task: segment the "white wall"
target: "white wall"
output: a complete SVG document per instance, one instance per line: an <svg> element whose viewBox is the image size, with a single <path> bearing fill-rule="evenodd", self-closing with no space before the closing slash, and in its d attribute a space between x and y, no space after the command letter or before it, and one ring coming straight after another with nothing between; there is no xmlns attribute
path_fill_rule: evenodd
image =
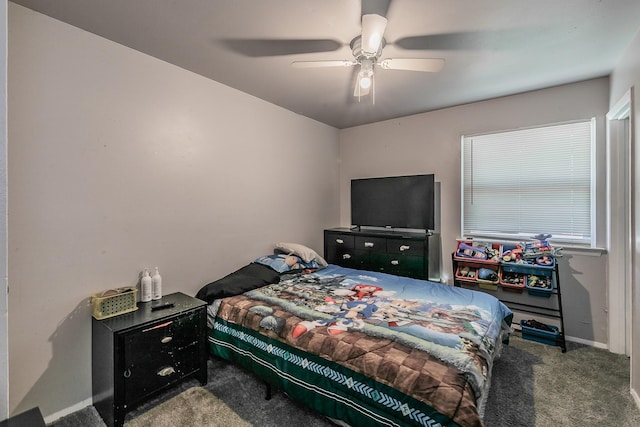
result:
<svg viewBox="0 0 640 427"><path fill-rule="evenodd" d="M605 116L608 110L609 84L607 77L584 82L475 103L347 129L340 131L340 153L341 223L344 227L350 223L349 185L352 178L425 173L434 173L441 186L441 202L442 274L452 277L450 253L455 249L455 239L460 237L460 144L461 135L512 129L593 117L597 117L598 207L598 241L603 248L605 240L605 181L599 178L605 176ZM564 306L566 335L603 346L607 344L606 288L606 256L596 252L567 252L559 264Z"/></svg>
<svg viewBox="0 0 640 427"><path fill-rule="evenodd" d="M94 292L117 286L135 284L141 268L158 266L163 276L164 293L180 291L193 295L202 286L271 251L276 241L296 241L322 251L322 229L338 223L337 130L17 5L9 3L9 285L10 413L17 413L38 405L46 418L91 401L91 384L89 295Z"/></svg>
<svg viewBox="0 0 640 427"><path fill-rule="evenodd" d="M635 233L634 238L635 244L633 258L634 267L632 274L633 279L632 290L632 340L631 363L631 388L637 403L640 407L640 263L640 211L638 202L640 199L640 145L640 32L638 32L612 74L611 79L610 104L612 108L628 89L633 87L633 103L635 109L631 111L630 120L633 132L633 148L634 158L632 162L632 174L634 178L632 199L634 216L633 221Z"/></svg>
<svg viewBox="0 0 640 427"><path fill-rule="evenodd" d="M7 75L6 65L7 45L7 1L0 1L0 8L0 127L0 421L8 416L8 332L7 281L7 163L7 107L6 103L7 95L6 89Z"/></svg>

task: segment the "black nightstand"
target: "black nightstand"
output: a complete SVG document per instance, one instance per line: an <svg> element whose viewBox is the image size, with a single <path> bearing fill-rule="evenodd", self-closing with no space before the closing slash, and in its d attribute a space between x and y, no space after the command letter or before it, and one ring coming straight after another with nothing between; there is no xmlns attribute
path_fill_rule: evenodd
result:
<svg viewBox="0 0 640 427"><path fill-rule="evenodd" d="M207 384L206 302L180 293L165 295L161 300L138 304L137 311L102 320L92 319L92 374L93 404L109 427L123 425L126 413L153 396L189 378L197 378L202 385ZM156 310L152 307L173 304L172 307Z"/></svg>

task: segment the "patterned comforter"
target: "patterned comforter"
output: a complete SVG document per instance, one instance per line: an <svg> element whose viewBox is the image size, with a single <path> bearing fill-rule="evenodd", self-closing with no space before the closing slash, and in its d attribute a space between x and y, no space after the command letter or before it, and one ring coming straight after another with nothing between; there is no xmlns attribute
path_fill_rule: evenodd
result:
<svg viewBox="0 0 640 427"><path fill-rule="evenodd" d="M512 315L508 308L490 295L440 284L385 274L331 266L311 274L284 277L280 282L218 301L216 316L210 335L211 350L215 355L235 361L255 371L269 382L285 389L292 396L321 412L354 425L481 426L483 410L490 382L491 367L500 347Z"/></svg>

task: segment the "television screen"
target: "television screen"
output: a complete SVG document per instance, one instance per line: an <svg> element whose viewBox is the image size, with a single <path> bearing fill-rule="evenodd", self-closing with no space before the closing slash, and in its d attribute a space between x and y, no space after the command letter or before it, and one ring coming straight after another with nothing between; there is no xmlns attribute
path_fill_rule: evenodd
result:
<svg viewBox="0 0 640 427"><path fill-rule="evenodd" d="M361 179L351 180L351 219L352 225L394 228L401 228L434 230L434 193L435 179L433 174L419 175Z"/></svg>

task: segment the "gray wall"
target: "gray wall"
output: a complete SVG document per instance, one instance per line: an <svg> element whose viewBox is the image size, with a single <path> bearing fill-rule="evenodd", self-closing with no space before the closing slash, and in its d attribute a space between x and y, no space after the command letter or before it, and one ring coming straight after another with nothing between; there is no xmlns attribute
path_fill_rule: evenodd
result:
<svg viewBox="0 0 640 427"><path fill-rule="evenodd" d="M7 71L6 60L1 60L0 65L0 192L0 420L5 419L8 414L8 319L7 292L7 219L6 215L7 203L7 108L6 103L7 95L6 91ZM7 2L1 2L0 7L0 58L6 58L7 50Z"/></svg>
<svg viewBox="0 0 640 427"><path fill-rule="evenodd" d="M450 256L460 235L460 175L460 158L461 136L492 131L505 130L593 117L597 117L597 166L598 170L597 201L599 247L604 247L605 241L605 122L604 117L608 111L609 87L608 77L470 104L352 128L340 131L340 151L341 225L350 224L349 184L352 178L424 173L434 173L441 186L441 210L442 268L443 280L449 282L452 275ZM607 342L606 269L607 257L599 251L572 251L559 262L565 314L566 335L604 347Z"/></svg>
<svg viewBox="0 0 640 427"><path fill-rule="evenodd" d="M633 88L633 100L634 108L631 112L630 122L633 134L632 149L634 156L632 163L632 174L634 178L632 194L633 211L635 216L633 219L634 239L635 244L633 258L634 262L632 292L632 340L631 363L631 388L636 402L640 407L640 263L638 263L640 256L640 211L638 202L640 198L640 171L638 167L640 160L640 32L638 32L618 64L611 77L611 85L610 106L613 107L629 88Z"/></svg>
<svg viewBox="0 0 640 427"><path fill-rule="evenodd" d="M160 267L165 293L180 291L193 295L200 287L273 250L273 244L281 240L302 243L322 251L322 229L338 223L338 167L337 130L166 63L9 2L9 252L10 290L9 299L10 413L17 413L38 405L45 416L91 404L90 315L88 296L103 289L134 284L142 267Z"/></svg>

